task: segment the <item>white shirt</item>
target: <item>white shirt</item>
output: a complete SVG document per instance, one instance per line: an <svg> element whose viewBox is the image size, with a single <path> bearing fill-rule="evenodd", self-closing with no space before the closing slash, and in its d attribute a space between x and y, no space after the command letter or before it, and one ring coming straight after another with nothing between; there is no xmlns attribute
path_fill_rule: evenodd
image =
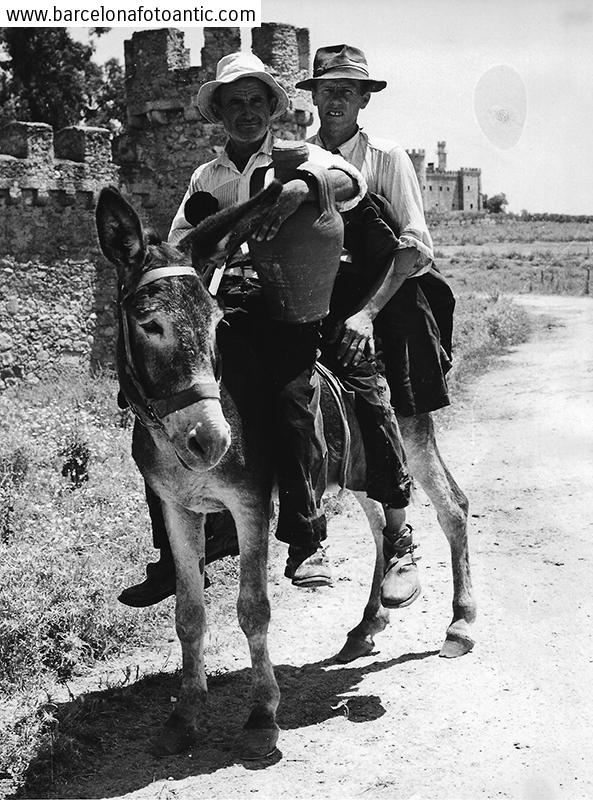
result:
<svg viewBox="0 0 593 800"><path fill-rule="evenodd" d="M382 196L387 202L387 210L390 217L388 221L399 239L399 249L414 247L418 252L415 269L410 276L416 276L427 271L434 260L433 243L425 221L421 192L417 177L411 160L403 147L390 141L373 137L359 128L354 136L337 148L338 152L351 164L361 172L367 183L369 191ZM323 141L318 133L306 141L325 147Z"/></svg>
<svg viewBox="0 0 593 800"><path fill-rule="evenodd" d="M191 195L197 191L208 192L218 199L220 210L249 199L251 179L255 170L260 167L269 167L272 163L273 136L269 132L258 151L252 155L244 169L241 173L228 155L226 149L214 159L199 166L194 172L190 180L189 185L172 223L168 238L169 243L175 245L192 227L185 218L184 211L185 204ZM322 148L309 144L309 162L330 169L339 169L352 177L358 186L358 193L351 199L336 203L338 211L346 211L356 206L367 190L366 183L360 172L339 155L333 154Z"/></svg>

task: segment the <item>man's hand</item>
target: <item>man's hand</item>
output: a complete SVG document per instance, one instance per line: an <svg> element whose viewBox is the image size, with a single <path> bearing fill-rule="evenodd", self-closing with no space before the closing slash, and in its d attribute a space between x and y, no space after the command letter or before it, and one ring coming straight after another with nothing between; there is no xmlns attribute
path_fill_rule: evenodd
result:
<svg viewBox="0 0 593 800"><path fill-rule="evenodd" d="M256 241L269 241L273 239L282 225L300 206L308 197L310 191L306 181L299 179L295 179L288 182L283 186L282 191L277 201L264 218L259 228L255 233L253 237Z"/></svg>
<svg viewBox="0 0 593 800"><path fill-rule="evenodd" d="M337 350L337 356L343 366L356 366L366 356L372 357L375 353L373 334L373 320L371 315L367 310L363 309L345 320L341 331L336 338L340 340Z"/></svg>

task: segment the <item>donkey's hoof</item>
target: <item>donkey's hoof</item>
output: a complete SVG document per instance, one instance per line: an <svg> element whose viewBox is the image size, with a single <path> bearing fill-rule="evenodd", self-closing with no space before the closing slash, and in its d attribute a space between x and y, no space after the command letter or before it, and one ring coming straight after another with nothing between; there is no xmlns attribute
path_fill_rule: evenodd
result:
<svg viewBox="0 0 593 800"><path fill-rule="evenodd" d="M374 649L375 644L371 636L363 639L348 636L344 646L334 658L340 663L348 663L358 658L371 654Z"/></svg>
<svg viewBox="0 0 593 800"><path fill-rule="evenodd" d="M256 760L265 758L271 756L275 751L279 735L280 727L274 722L271 727L263 728L245 728L243 731L239 740L239 757L243 760Z"/></svg>
<svg viewBox="0 0 593 800"><path fill-rule="evenodd" d="M195 726L187 722L173 712L157 736L151 740L150 752L157 757L162 757L183 752L189 749L196 743L197 735Z"/></svg>
<svg viewBox="0 0 593 800"><path fill-rule="evenodd" d="M474 640L466 634L452 633L448 633L439 653L440 657L449 658L456 658L466 654L472 650L475 644Z"/></svg>

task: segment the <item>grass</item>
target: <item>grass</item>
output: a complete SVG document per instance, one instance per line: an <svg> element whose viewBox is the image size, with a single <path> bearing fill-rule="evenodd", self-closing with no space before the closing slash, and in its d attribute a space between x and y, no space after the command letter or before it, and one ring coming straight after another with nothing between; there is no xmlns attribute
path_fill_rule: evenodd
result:
<svg viewBox="0 0 593 800"><path fill-rule="evenodd" d="M437 246L446 245L486 245L495 243L576 242L590 243L593 252L593 216L581 219L569 218L565 221L551 218L540 219L546 215L535 215L532 219L515 215L501 214L491 214L428 214L427 218L433 239Z"/></svg>
<svg viewBox="0 0 593 800"><path fill-rule="evenodd" d="M121 588L141 578L145 562L154 559L141 479L130 457L131 420L128 412L117 411L115 377L68 373L49 382L9 389L0 398L0 709L0 796L3 782L14 789L39 776L47 784L56 776L74 769L80 756L75 735L60 715L55 697L95 666L137 645L150 645L172 635L171 601L141 612L122 607L116 599ZM501 352L527 339L531 328L526 312L501 293L527 281L515 256L492 264L487 256L475 261L461 253L445 267L458 293L455 333L455 366L449 378L453 397L460 397L473 378L487 369ZM207 567L214 584L208 592L210 627L215 649L218 635L234 612L237 560L226 560ZM539 257L528 262L536 275L542 270L569 270ZM90 734L82 721L81 737Z"/></svg>
<svg viewBox="0 0 593 800"><path fill-rule="evenodd" d="M445 257L441 252L438 262L440 269L450 281L455 292L525 293L583 295L592 293L591 274L593 263L586 255L567 252L554 252L550 250L539 250L523 253L511 250L504 253L490 253L482 254L459 249L453 256Z"/></svg>
<svg viewBox="0 0 593 800"><path fill-rule="evenodd" d="M456 308L453 344L454 368L448 377L448 383L453 399L463 394L468 384L491 367L494 361L510 348L528 340L532 330L532 321L525 309L515 304L506 296L495 293L488 295L470 293L459 296Z"/></svg>
<svg viewBox="0 0 593 800"><path fill-rule="evenodd" d="M7 710L0 717L0 773L18 784L31 757L51 735L51 699L56 687L76 678L98 661L121 651L125 647L153 639L170 620L160 608L149 616L126 610L116 602L119 589L138 576L150 552L147 515L142 498L141 482L129 456L130 420L116 409L116 383L110 375L95 377L70 373L48 383L8 390L0 398L0 461L2 468L0 569L0 706ZM81 480L77 467L83 462L87 480Z"/></svg>

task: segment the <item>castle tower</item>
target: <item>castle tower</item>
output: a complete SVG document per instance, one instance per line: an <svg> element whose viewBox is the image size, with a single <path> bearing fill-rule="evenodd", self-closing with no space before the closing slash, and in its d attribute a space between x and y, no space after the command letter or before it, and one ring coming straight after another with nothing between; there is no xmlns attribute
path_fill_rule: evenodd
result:
<svg viewBox="0 0 593 800"><path fill-rule="evenodd" d="M446 171L447 167L446 141L438 141L437 144L438 168L438 171Z"/></svg>
<svg viewBox="0 0 593 800"><path fill-rule="evenodd" d="M425 179L426 172L425 155L425 149L413 149L406 151L412 162L419 182L421 187L423 186Z"/></svg>

